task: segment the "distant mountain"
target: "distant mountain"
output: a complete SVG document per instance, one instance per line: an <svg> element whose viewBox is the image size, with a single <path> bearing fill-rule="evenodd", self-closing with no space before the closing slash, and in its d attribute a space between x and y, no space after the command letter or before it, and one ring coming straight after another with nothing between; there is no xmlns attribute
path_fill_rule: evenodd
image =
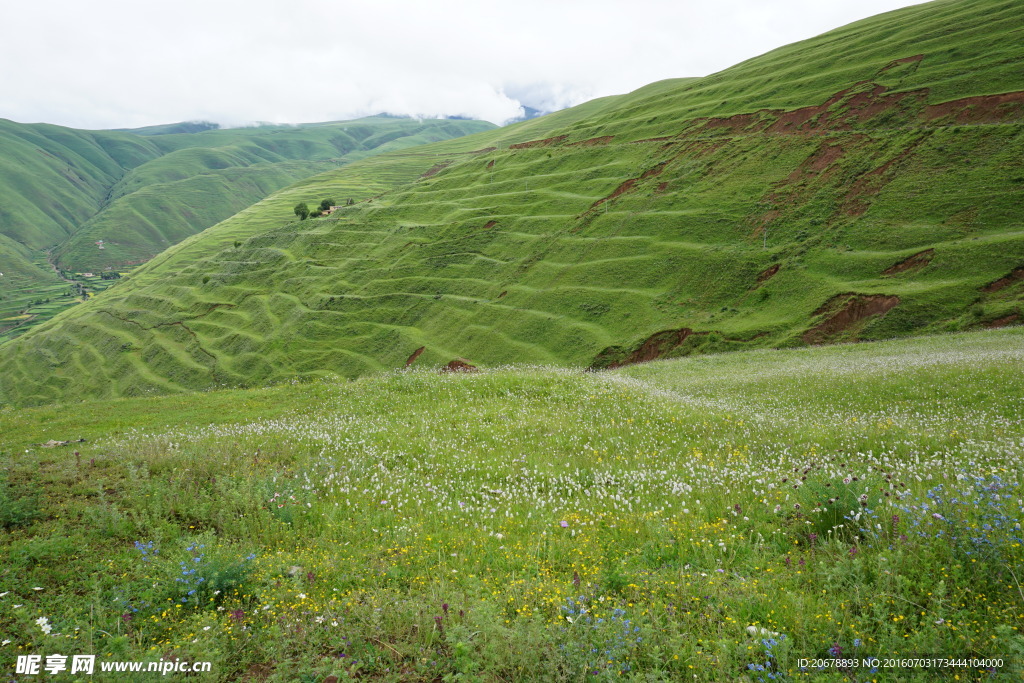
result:
<svg viewBox="0 0 1024 683"><path fill-rule="evenodd" d="M668 80L496 130L354 163L301 181L163 253L102 294L0 347L0 399L15 404L268 383L335 373L350 377L410 365L539 363L603 368L699 352L826 343L1015 324L1024 318L1024 71L1020 67L1020 27L1024 25L1024 5L1016 0L940 0L877 16L766 54L705 78ZM290 212L296 201L372 187L326 219L296 222Z"/></svg>
<svg viewBox="0 0 1024 683"><path fill-rule="evenodd" d="M510 120L505 122L506 125L536 118L550 112L542 111L526 105L522 105L523 114ZM408 115L388 113L389 112L383 112L376 115L377 116L387 118L414 118ZM450 115L445 117L446 120L461 121L473 121L472 117L461 115Z"/></svg>
<svg viewBox="0 0 1024 683"><path fill-rule="evenodd" d="M129 129L114 129L115 131L132 133L140 135L160 135L190 133L197 133L209 130L216 130L221 127L219 124L207 121L192 121L169 124L157 125L139 128Z"/></svg>

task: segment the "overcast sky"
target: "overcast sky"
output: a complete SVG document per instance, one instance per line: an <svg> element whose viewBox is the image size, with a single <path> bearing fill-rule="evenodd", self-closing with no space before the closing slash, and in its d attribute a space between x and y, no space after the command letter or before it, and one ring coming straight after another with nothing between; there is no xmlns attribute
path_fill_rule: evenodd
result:
<svg viewBox="0 0 1024 683"><path fill-rule="evenodd" d="M659 79L710 74L751 57L871 15L918 3L901 0L538 0L36 0L4 0L0 20L0 117L22 122L47 122L82 128L132 127L189 120L210 120L226 125L268 122L294 123L345 119L384 111L421 116L463 115L501 123L520 114L521 103L551 111L601 96L627 92Z"/></svg>

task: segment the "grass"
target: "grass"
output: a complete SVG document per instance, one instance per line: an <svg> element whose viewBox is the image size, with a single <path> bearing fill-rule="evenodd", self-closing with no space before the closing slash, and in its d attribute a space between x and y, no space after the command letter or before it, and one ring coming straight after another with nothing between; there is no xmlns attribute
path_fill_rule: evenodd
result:
<svg viewBox="0 0 1024 683"><path fill-rule="evenodd" d="M0 410L5 477L0 481L0 521L5 527L0 577L0 666L11 666L17 653L95 653L101 661L181 658L213 661L211 680L327 680L329 676L397 680L572 680L618 678L634 680L845 679L865 674L850 668L801 671L799 659L886 658L933 653L959 657L1003 657L1005 674L1020 673L1023 617L1015 567L1021 563L1022 330L1014 329L835 347L744 352L653 363L598 374L551 368L504 368L466 375L404 370L353 381L333 379L274 387ZM935 680L935 670L907 668L877 672L885 680ZM85 442L49 449L39 443L86 438Z"/></svg>

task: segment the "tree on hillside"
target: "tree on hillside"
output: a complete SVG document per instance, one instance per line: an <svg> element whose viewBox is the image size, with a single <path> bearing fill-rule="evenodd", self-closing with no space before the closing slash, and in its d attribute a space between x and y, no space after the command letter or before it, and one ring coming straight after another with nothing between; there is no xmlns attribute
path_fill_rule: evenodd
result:
<svg viewBox="0 0 1024 683"><path fill-rule="evenodd" d="M294 212L301 220L305 220L309 216L310 212L309 208L305 202L301 202L294 207Z"/></svg>
<svg viewBox="0 0 1024 683"><path fill-rule="evenodd" d="M324 199L320 202L319 209L322 211L326 211L330 209L334 204L334 199Z"/></svg>

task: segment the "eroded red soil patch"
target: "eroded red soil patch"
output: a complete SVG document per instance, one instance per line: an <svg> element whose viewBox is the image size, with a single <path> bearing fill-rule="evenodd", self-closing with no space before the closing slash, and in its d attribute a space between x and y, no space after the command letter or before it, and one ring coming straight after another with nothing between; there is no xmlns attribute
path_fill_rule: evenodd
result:
<svg viewBox="0 0 1024 683"><path fill-rule="evenodd" d="M559 135L547 139L530 141L510 145L509 149L517 150L549 146L563 141L567 139L569 135Z"/></svg>
<svg viewBox="0 0 1024 683"><path fill-rule="evenodd" d="M754 287L755 289L771 278L779 272L781 264L775 264L758 274L755 286Z"/></svg>
<svg viewBox="0 0 1024 683"><path fill-rule="evenodd" d="M587 211L582 214L578 218L585 216L592 213L596 209L603 204L614 199L619 196L627 192L639 181L636 177L625 181L618 186L612 193L605 197L597 200L589 207Z"/></svg>
<svg viewBox="0 0 1024 683"><path fill-rule="evenodd" d="M405 367L407 368L415 362L418 358L425 350L425 346L421 346L411 354L405 363Z"/></svg>
<svg viewBox="0 0 1024 683"><path fill-rule="evenodd" d="M924 56L923 54L920 54L894 60L878 71L879 76L880 75L890 70L899 65L916 62L920 62Z"/></svg>
<svg viewBox="0 0 1024 683"><path fill-rule="evenodd" d="M597 200L582 214L576 218L583 218L593 213L601 205L631 191L638 182L660 175L665 169L669 162L667 161L660 163L645 171L637 178L628 179L622 183L606 197ZM667 182L662 184L667 186Z"/></svg>
<svg viewBox="0 0 1024 683"><path fill-rule="evenodd" d="M589 369L610 369L647 362L664 358L691 338L708 336L712 331L702 331L696 332L689 328L665 330L651 335L630 352L619 346L608 347L599 353L591 364ZM724 337L722 340L733 343L748 343L767 335L767 332L759 332L746 339Z"/></svg>
<svg viewBox="0 0 1024 683"><path fill-rule="evenodd" d="M991 321L984 326L987 328L994 329L1008 326L1017 322L1021 318L1020 314L1014 313Z"/></svg>
<svg viewBox="0 0 1024 683"><path fill-rule="evenodd" d="M770 116L772 112L768 110L761 110L757 112L738 114L727 117L714 117L704 120L703 125L698 129L698 133L707 134L714 131L724 131L730 133L753 133L763 131L771 122L766 116Z"/></svg>
<svg viewBox="0 0 1024 683"><path fill-rule="evenodd" d="M719 139L715 140L690 140L683 143L669 143L662 148L666 151L675 148L678 152L677 156L686 156L698 159L712 155L718 151L728 143L726 139Z"/></svg>
<svg viewBox="0 0 1024 683"><path fill-rule="evenodd" d="M1024 92L966 98L936 105L926 105L929 89L890 93L885 86L868 82L860 82L831 96L822 103L791 110L762 110L725 117L713 117L695 120L691 134L749 134L763 132L774 134L807 134L851 130L883 114L896 114L900 122L886 120L886 125L906 125L950 117L952 123L994 123L1024 116ZM920 58L916 56L894 61L891 66Z"/></svg>
<svg viewBox="0 0 1024 683"><path fill-rule="evenodd" d="M1024 118L1024 91L961 99L937 105L927 105L928 88L894 93L882 85L864 80L836 93L820 104L787 111L767 109L725 117L698 118L687 122L677 135L634 141L638 143L665 142L660 151L674 155L667 165L684 156L690 161L713 155L730 143L729 135L755 135L759 134L815 136L836 132L857 131L843 137L842 143L823 141L809 157L784 180L774 185L761 202L761 210L748 217L755 237L789 212L790 207L799 206L818 193L829 183L837 183L847 156L862 152L865 145L874 149L875 142L867 131L873 128L880 130L939 126L970 123L985 124ZM862 216L880 192L897 177L927 136L922 135L884 162L876 156L892 154L879 150L875 155L878 166L851 181L843 180L837 190L845 194L837 210L849 216ZM657 166L637 178L625 180L608 196L594 202L578 219L590 219L601 205L623 194L640 189L637 183L662 172ZM897 66L921 62L922 54L893 60L882 72ZM667 183L656 185L655 193L665 192ZM550 139L523 145L552 144ZM704 168L705 176L713 171L714 165Z"/></svg>
<svg viewBox="0 0 1024 683"><path fill-rule="evenodd" d="M976 124L997 123L1024 118L1024 90L1000 94L970 97L929 106L925 110L923 117L925 121L933 121L941 119L950 124Z"/></svg>
<svg viewBox="0 0 1024 683"><path fill-rule="evenodd" d="M808 175L820 175L825 174L835 162L845 155L845 150L842 146L824 142L783 181L778 187L782 187L788 184L798 182Z"/></svg>
<svg viewBox="0 0 1024 683"><path fill-rule="evenodd" d="M882 275L893 275L909 271L914 271L922 269L929 264L934 255L934 249L928 249L911 256L906 259L895 264L883 271Z"/></svg>
<svg viewBox="0 0 1024 683"><path fill-rule="evenodd" d="M443 373L450 372L478 372L478 368L461 359L454 359L439 371Z"/></svg>
<svg viewBox="0 0 1024 683"><path fill-rule="evenodd" d="M497 225L497 221L495 220L491 220L485 224L483 229L488 230L492 228Z"/></svg>
<svg viewBox="0 0 1024 683"><path fill-rule="evenodd" d="M636 349L626 355L619 357L622 352L621 347L611 347L601 352L595 360L591 367L597 367L610 369L655 360L662 357L673 349L681 345L693 332L689 327L675 330L667 330L655 333L642 342Z"/></svg>
<svg viewBox="0 0 1024 683"><path fill-rule="evenodd" d="M422 178L426 178L431 177L435 175L448 166L453 162L449 161L444 161L436 164L420 176Z"/></svg>
<svg viewBox="0 0 1024 683"><path fill-rule="evenodd" d="M881 114L899 109L907 120L916 118L928 95L927 89L887 94L885 86L861 83L852 88L840 91L820 105L801 108L787 112L770 112L778 116L777 120L767 128L767 132L787 134L798 133L816 133L831 130L849 130ZM872 89L853 92L856 88L873 85Z"/></svg>
<svg viewBox="0 0 1024 683"><path fill-rule="evenodd" d="M771 133L790 133L802 129L810 123L817 124L822 116L827 117L828 111L831 106L839 103L849 90L843 90L833 95L820 105L808 106L785 112L771 112L778 116L777 120L767 130Z"/></svg>
<svg viewBox="0 0 1024 683"><path fill-rule="evenodd" d="M883 315L900 303L899 297L894 295L860 295L853 293L835 295L812 314L816 316L833 311L827 319L806 331L802 336L805 343L812 344L819 344L847 330L859 322L873 316Z"/></svg>
<svg viewBox="0 0 1024 683"><path fill-rule="evenodd" d="M763 231L782 215L785 209L802 204L819 189L823 183L834 175L838 167L834 163L846 154L846 150L838 145L824 142L783 180L773 185L772 190L762 198L761 203L775 206L753 215L749 219L754 228L752 235L756 237L763 234ZM853 142L859 142L861 136L852 136Z"/></svg>
<svg viewBox="0 0 1024 683"><path fill-rule="evenodd" d="M572 143L565 146L570 147L582 146L586 147L593 146L599 146L609 144L614 139L615 135L608 135L589 139Z"/></svg>
<svg viewBox="0 0 1024 683"><path fill-rule="evenodd" d="M801 166L806 170L814 172L819 172L824 170L841 157L843 156L844 152L843 148L838 145L834 145L826 143L819 148L817 152L805 161Z"/></svg>
<svg viewBox="0 0 1024 683"><path fill-rule="evenodd" d="M609 201L629 191L636 183L639 179L629 179L621 184L609 195L605 198L598 201L600 202Z"/></svg>
<svg viewBox="0 0 1024 683"><path fill-rule="evenodd" d="M659 175L663 172L668 162L662 162L651 168L647 170L640 176L639 180L642 180Z"/></svg>
<svg viewBox="0 0 1024 683"><path fill-rule="evenodd" d="M692 334L692 330L688 328L684 328L676 330L669 330L656 333L647 339L625 359L619 364L624 365L650 361L659 358L671 349L679 346L686 338Z"/></svg>
<svg viewBox="0 0 1024 683"><path fill-rule="evenodd" d="M697 118L692 121L682 135L752 134L762 132L773 134L813 134L825 132L851 130L886 113L883 125L890 127L936 122L941 125L998 123L1024 117L1024 91L964 98L934 105L926 105L929 89L890 93L885 85L864 81L836 93L820 104L789 110L763 110L724 117ZM880 74L897 65L922 60L922 54L893 61L882 69ZM673 138L653 138L636 142L659 141Z"/></svg>
<svg viewBox="0 0 1024 683"><path fill-rule="evenodd" d="M845 104L845 108L854 118L845 117L843 127L850 127L854 124L866 121L882 113L899 108L909 115L916 114L924 104L928 96L928 89L923 89L909 92L887 93L884 86L879 85L869 92L860 92L849 99Z"/></svg>
<svg viewBox="0 0 1024 683"><path fill-rule="evenodd" d="M989 293L998 291L1012 284L1017 281L1024 279L1024 267L1020 267L1013 270L1010 274L991 283L983 287L981 291Z"/></svg>

